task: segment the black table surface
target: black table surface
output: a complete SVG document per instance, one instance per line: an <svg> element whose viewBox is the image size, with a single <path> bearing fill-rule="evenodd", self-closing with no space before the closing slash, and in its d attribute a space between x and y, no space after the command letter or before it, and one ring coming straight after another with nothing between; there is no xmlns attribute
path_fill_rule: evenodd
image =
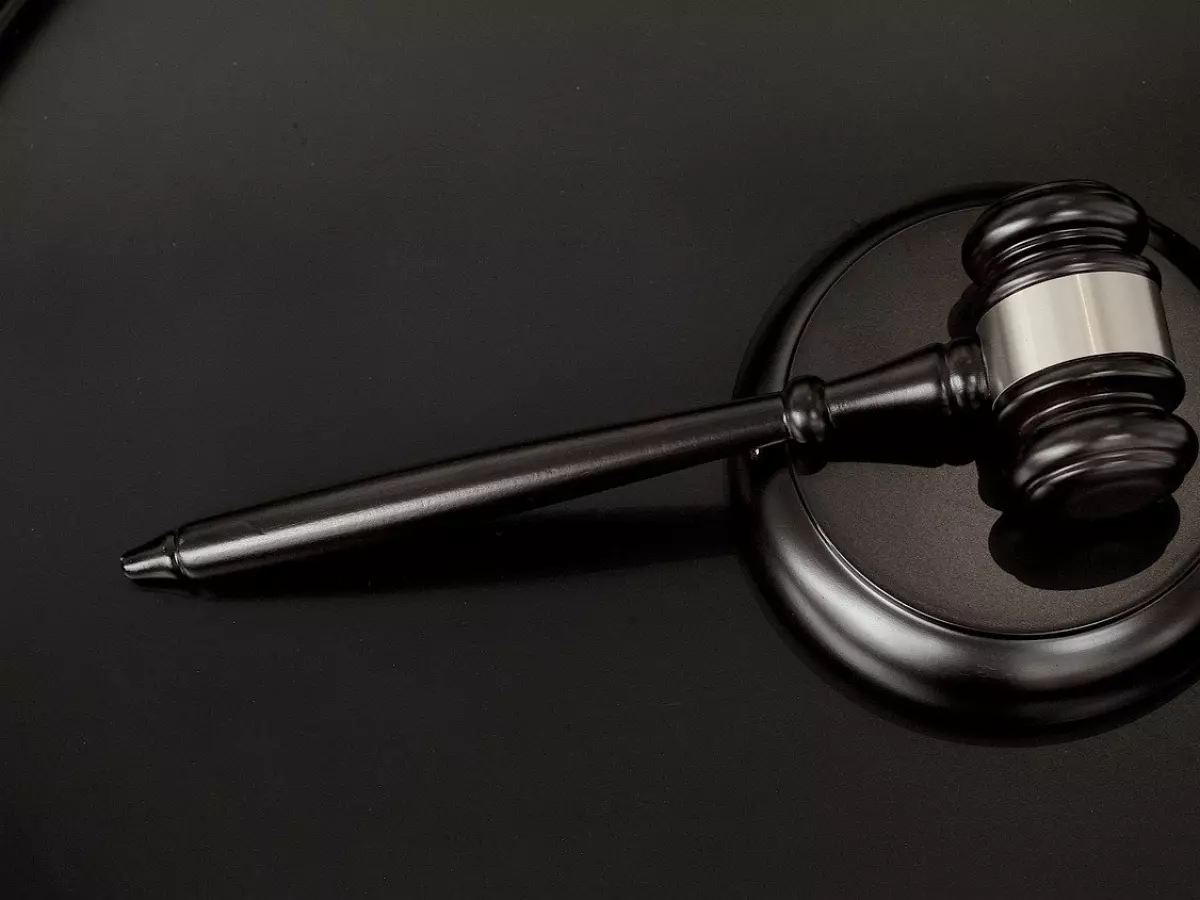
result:
<svg viewBox="0 0 1200 900"><path fill-rule="evenodd" d="M949 740L868 710L805 662L766 616L729 531L723 468L714 465L574 504L534 523L499 525L458 551L400 546L351 570L320 569L215 598L139 590L120 577L118 553L178 522L286 493L499 444L725 399L757 321L792 271L856 224L958 183L1085 176L1114 182L1185 234L1200 237L1200 54L1191 4L568 3L67 0L8 53L0 89L0 457L6 513L0 520L0 881L13 897L651 896L1194 897L1200 890L1200 688L1119 727L1062 741L1019 746Z"/></svg>

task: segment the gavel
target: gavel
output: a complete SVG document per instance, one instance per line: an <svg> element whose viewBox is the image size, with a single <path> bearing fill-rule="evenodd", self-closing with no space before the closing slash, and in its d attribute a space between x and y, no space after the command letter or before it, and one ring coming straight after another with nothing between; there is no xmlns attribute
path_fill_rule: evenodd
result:
<svg viewBox="0 0 1200 900"><path fill-rule="evenodd" d="M423 526L519 512L787 441L812 472L828 463L865 460L932 466L986 458L997 474L996 508L1037 519L1090 520L1120 517L1152 505L1178 488L1197 457L1197 438L1189 425L1173 414L1185 393L1184 379L1176 366L1160 297L1161 275L1142 253L1150 232L1146 215L1135 201L1108 185L1091 181L1068 181L1031 187L1006 196L985 210L964 237L962 260L972 284L960 302L960 323L967 334L829 384L812 375L793 379L781 392L672 415L488 452L359 481L187 524L122 556L123 572L135 581L191 581L221 576L309 556Z"/></svg>

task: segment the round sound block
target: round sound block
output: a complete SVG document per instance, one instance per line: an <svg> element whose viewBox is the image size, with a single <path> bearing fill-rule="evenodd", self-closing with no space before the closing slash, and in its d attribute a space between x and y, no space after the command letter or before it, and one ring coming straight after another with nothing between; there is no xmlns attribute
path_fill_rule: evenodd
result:
<svg viewBox="0 0 1200 900"><path fill-rule="evenodd" d="M784 445L733 461L735 499L744 522L750 560L781 620L861 684L925 711L948 712L997 724L1065 723L1113 712L1156 695L1194 671L1192 641L1200 630L1200 476L1194 470L1172 499L1134 517L1094 526L1052 526L1015 520L987 505L987 482L973 465L932 469L850 462L812 472ZM1014 188L1008 185L964 191L911 209L863 229L794 280L768 315L744 361L737 396L780 390L790 377L811 373L832 380L955 333L953 308L968 284L960 259L961 238L984 207ZM1200 421L1200 251L1156 222L1148 255L1163 274L1163 299L1180 369L1191 389L1178 414L1195 427Z"/></svg>

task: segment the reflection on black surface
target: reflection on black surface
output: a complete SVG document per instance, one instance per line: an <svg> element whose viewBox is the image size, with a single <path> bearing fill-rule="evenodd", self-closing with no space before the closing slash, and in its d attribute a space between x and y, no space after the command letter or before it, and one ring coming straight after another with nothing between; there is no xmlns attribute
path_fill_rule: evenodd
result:
<svg viewBox="0 0 1200 900"><path fill-rule="evenodd" d="M966 286L949 311L947 318L947 331L950 337L954 339L968 338L976 336L975 324L971 315L977 303L980 292L978 286L972 283Z"/></svg>
<svg viewBox="0 0 1200 900"><path fill-rule="evenodd" d="M61 4L60 0L0 0L0 81L6 76L9 70L16 62L21 52L42 26L53 10Z"/></svg>
<svg viewBox="0 0 1200 900"><path fill-rule="evenodd" d="M1030 522L1007 512L996 520L989 536L989 551L998 565L1027 585L1045 590L1075 590L1099 587L1126 579L1146 569L1159 559L1178 530L1180 519L1179 509L1174 499L1168 498L1138 514L1107 522L1050 525Z"/></svg>
<svg viewBox="0 0 1200 900"><path fill-rule="evenodd" d="M558 577L664 562L734 554L737 548L725 507L699 508L647 508L605 511L566 511L537 513L497 520L484 525L423 531L414 535L398 535L376 545L208 582L202 590L213 597L234 599L366 595L418 589Z"/></svg>

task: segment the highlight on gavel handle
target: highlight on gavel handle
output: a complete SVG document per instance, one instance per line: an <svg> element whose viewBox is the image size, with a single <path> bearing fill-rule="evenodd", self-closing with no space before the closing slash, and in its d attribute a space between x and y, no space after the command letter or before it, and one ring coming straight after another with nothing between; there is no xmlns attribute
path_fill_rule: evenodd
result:
<svg viewBox="0 0 1200 900"><path fill-rule="evenodd" d="M931 466L961 458L990 399L978 342L970 339L929 347L868 372L829 383L807 377L794 380L781 392L703 409L489 452L377 477L195 522L127 553L122 559L123 572L133 580L196 580L238 572L308 556L423 525L501 515L554 503L789 440L799 443L806 466L814 470L832 459L891 461Z"/></svg>

